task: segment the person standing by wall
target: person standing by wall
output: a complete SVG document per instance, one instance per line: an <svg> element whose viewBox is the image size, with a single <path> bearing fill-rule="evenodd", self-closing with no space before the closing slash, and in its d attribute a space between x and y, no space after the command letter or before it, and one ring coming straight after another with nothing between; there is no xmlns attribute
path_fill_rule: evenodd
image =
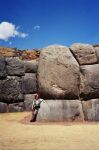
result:
<svg viewBox="0 0 99 150"><path fill-rule="evenodd" d="M38 112L40 108L41 103L46 101L43 100L43 98L42 100L37 92L35 95L34 93L34 97L32 105L32 117L30 121L31 122L35 122L37 117Z"/></svg>

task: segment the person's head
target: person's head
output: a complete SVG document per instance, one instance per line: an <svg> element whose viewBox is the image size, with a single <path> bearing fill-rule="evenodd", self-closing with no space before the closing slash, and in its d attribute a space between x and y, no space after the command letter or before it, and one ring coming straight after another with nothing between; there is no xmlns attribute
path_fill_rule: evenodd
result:
<svg viewBox="0 0 99 150"><path fill-rule="evenodd" d="M36 100L39 99L40 95L37 93L36 92L35 97Z"/></svg>

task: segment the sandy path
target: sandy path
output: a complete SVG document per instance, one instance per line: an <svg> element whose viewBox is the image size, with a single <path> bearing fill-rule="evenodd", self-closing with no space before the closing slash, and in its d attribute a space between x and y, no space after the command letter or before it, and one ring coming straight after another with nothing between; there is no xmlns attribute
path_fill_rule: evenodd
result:
<svg viewBox="0 0 99 150"><path fill-rule="evenodd" d="M27 120L30 119L26 117L25 116L29 115L29 113L11 113L9 114L0 114L0 150L99 150L99 124L92 123L88 124L84 123L82 124L60 123L36 123L34 124L30 123L30 124L24 124L24 121L20 121L25 117L25 121L27 123Z"/></svg>

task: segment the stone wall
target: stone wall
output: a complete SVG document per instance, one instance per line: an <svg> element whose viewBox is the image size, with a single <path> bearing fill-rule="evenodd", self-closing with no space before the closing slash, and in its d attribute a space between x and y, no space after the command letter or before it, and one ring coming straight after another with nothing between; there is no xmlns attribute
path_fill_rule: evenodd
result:
<svg viewBox="0 0 99 150"><path fill-rule="evenodd" d="M33 94L38 91L37 82L37 75L38 61L37 59L28 61L29 60L21 60L17 57L0 57L0 112L9 112L20 111L24 111L25 109L25 103L26 95L32 95L31 99L33 100Z"/></svg>
<svg viewBox="0 0 99 150"><path fill-rule="evenodd" d="M73 44L70 48L62 46L50 46L41 50L39 58L30 60L21 60L17 57L0 57L0 112L28 111L30 111L34 93L39 92L42 98L46 99L46 103L42 103L38 115L37 120L40 121L85 121L83 120L92 121L99 121L99 47L86 44Z"/></svg>

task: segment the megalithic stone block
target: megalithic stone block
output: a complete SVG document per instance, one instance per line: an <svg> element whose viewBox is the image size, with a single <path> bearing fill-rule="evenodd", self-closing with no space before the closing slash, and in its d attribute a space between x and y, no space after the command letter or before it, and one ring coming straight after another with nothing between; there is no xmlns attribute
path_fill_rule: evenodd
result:
<svg viewBox="0 0 99 150"><path fill-rule="evenodd" d="M0 113L6 113L7 112L8 108L6 103L0 102Z"/></svg>
<svg viewBox="0 0 99 150"><path fill-rule="evenodd" d="M23 96L21 92L21 78L14 76L6 76L8 77L4 80L2 80L1 85L2 89L1 87L0 101L2 101L7 103L11 103L16 102L23 101Z"/></svg>
<svg viewBox="0 0 99 150"><path fill-rule="evenodd" d="M95 64L93 65L87 65L81 66L81 70L80 83L80 97L85 100L99 98L99 64Z"/></svg>
<svg viewBox="0 0 99 150"><path fill-rule="evenodd" d="M10 58L6 58L7 70L7 74L11 76L23 76L25 74L25 70L23 61L16 57L12 57Z"/></svg>
<svg viewBox="0 0 99 150"><path fill-rule="evenodd" d="M4 57L0 57L0 79L2 79L6 77L7 76L6 69L6 62Z"/></svg>
<svg viewBox="0 0 99 150"><path fill-rule="evenodd" d="M34 73L26 73L25 76L22 77L22 93L27 94L32 94L36 92L37 92L37 81L36 74Z"/></svg>
<svg viewBox="0 0 99 150"><path fill-rule="evenodd" d="M24 110L27 111L31 111L32 109L33 100L35 99L34 94L25 94L24 99Z"/></svg>
<svg viewBox="0 0 99 150"><path fill-rule="evenodd" d="M25 72L28 73L37 73L38 65L38 60L35 59L30 61L24 60L24 62Z"/></svg>
<svg viewBox="0 0 99 150"><path fill-rule="evenodd" d="M40 56L39 64L38 69L38 79L39 91L42 96L43 97L47 99L77 99L79 96L79 81L80 83L79 76L80 78L79 71L79 66L76 60L68 48L63 46L49 46L41 51Z"/></svg>
<svg viewBox="0 0 99 150"><path fill-rule="evenodd" d="M93 99L86 101L82 101L83 106L83 110L86 122L87 121L99 121L99 99Z"/></svg>
<svg viewBox="0 0 99 150"><path fill-rule="evenodd" d="M43 103L42 101L41 108L40 107L39 111L37 118L37 121L83 121L84 119L84 117L82 107L81 101L77 100L44 100L47 102Z"/></svg>
<svg viewBox="0 0 99 150"><path fill-rule="evenodd" d="M94 50L93 46L88 44L74 43L70 48L77 61L78 61L80 65L83 65L94 64L98 62L96 55L95 48Z"/></svg>

